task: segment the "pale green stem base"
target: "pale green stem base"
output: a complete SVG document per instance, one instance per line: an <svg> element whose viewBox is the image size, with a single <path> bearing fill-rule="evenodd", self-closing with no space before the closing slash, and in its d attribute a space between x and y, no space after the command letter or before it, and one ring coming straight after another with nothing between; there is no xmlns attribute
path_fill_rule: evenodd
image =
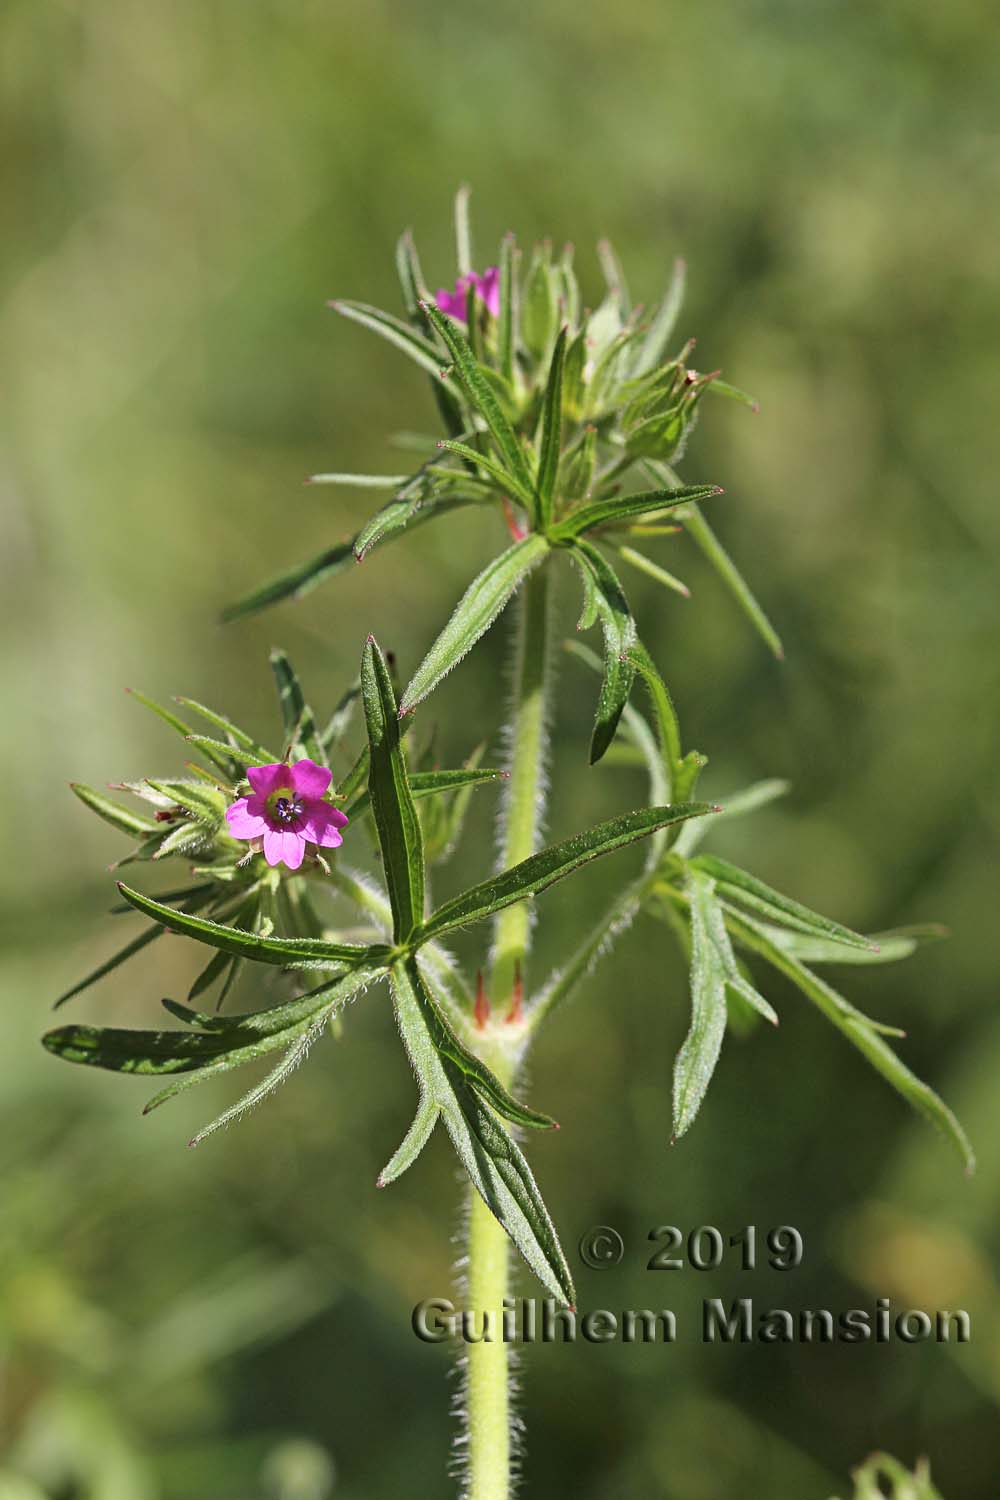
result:
<svg viewBox="0 0 1000 1500"><path fill-rule="evenodd" d="M467 1494L470 1500L510 1500L512 1456L509 1350L499 1335L503 1303L509 1289L509 1241L505 1232L477 1193L471 1192L468 1220L467 1308L474 1313L477 1329L484 1312L494 1314L494 1340L470 1344L466 1350ZM518 601L519 614L508 769L510 773L500 853L503 868L530 856L537 848L545 785L549 649L550 576L547 568L529 578ZM530 915L526 902L501 912L496 919L492 968L488 990L492 1011L491 1029L478 1050L505 1085L512 1084L520 1057L512 1038L505 1047L502 1030L513 994L517 972L523 968L530 942Z"/></svg>

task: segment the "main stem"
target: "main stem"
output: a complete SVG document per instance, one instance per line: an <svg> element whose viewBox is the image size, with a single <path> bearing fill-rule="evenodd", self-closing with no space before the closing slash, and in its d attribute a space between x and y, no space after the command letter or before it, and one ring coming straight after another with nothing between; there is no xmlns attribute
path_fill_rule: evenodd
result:
<svg viewBox="0 0 1000 1500"><path fill-rule="evenodd" d="M509 1500L512 1456L509 1353L500 1335L503 1303L509 1292L508 1236L477 1192L472 1191L468 1216L467 1303L477 1325L490 1313L493 1339L467 1345L466 1399L468 1500ZM531 856L538 844L546 777L548 680L550 668L550 570L544 568L527 579L517 602L518 618L508 764L509 775L500 848L501 869ZM477 1049L505 1085L511 1085L520 1059L520 1028L503 1033L518 973L523 971L531 934L529 905L521 903L500 913L496 920L492 966L488 989L492 1015Z"/></svg>

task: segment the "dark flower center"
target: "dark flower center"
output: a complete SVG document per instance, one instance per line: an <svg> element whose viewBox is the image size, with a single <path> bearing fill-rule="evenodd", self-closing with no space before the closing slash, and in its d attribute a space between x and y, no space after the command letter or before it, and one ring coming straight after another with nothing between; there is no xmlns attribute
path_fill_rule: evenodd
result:
<svg viewBox="0 0 1000 1500"><path fill-rule="evenodd" d="M280 795L275 800L273 808L275 818L281 823L290 824L296 821L303 813L304 805L300 797Z"/></svg>

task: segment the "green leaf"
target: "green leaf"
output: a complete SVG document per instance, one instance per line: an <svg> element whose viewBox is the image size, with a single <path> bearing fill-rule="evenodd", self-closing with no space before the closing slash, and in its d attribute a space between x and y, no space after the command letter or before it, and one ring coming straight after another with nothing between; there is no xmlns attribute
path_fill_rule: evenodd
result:
<svg viewBox="0 0 1000 1500"><path fill-rule="evenodd" d="M500 372L509 387L513 388L515 371L514 356L517 338L517 264L520 254L513 235L508 233L501 242L498 341L498 361Z"/></svg>
<svg viewBox="0 0 1000 1500"><path fill-rule="evenodd" d="M69 787L83 803L118 830L138 837L162 831L155 821L137 814L81 783L71 782Z"/></svg>
<svg viewBox="0 0 1000 1500"><path fill-rule="evenodd" d="M686 275L686 265L682 259L675 259L672 276L665 296L650 324L648 331L640 348L633 372L635 376L640 376L654 369L663 357L675 327L677 318L683 301Z"/></svg>
<svg viewBox="0 0 1000 1500"><path fill-rule="evenodd" d="M53 1008L58 1008L91 986L130 958L143 950L166 930L161 925L155 924L144 929L140 934L57 998ZM217 887L211 884L190 888L184 892L183 910L193 912L209 904L218 894Z"/></svg>
<svg viewBox="0 0 1000 1500"><path fill-rule="evenodd" d="M341 697L320 737L324 747L327 751L338 748L351 723L356 705L360 699L360 682L350 687Z"/></svg>
<svg viewBox="0 0 1000 1500"><path fill-rule="evenodd" d="M358 561L354 550L359 541L355 539L337 545L316 557L287 571L225 609L221 616L223 622L228 623L253 614L289 598L299 599L324 582ZM378 541L391 539L416 526L472 502L467 498L449 498L427 502L412 510L403 521L396 512L397 524L383 525L376 536L367 538L365 550L369 552ZM358 534L363 538L371 523Z"/></svg>
<svg viewBox="0 0 1000 1500"><path fill-rule="evenodd" d="M441 1115L453 1144L473 1184L546 1289L570 1306L576 1301L570 1273L553 1225L523 1154L463 1072L450 1058L440 1053L429 1028L426 993L413 961L394 965L390 975L398 1024L420 1089L421 1102L415 1126L387 1170L402 1171L430 1135L429 1109Z"/></svg>
<svg viewBox="0 0 1000 1500"><path fill-rule="evenodd" d="M219 1129L246 1114L277 1089L305 1059L311 1046L327 1026L327 1017L324 1013L294 1040L285 1055L271 1071L236 1102L206 1126L202 1127L188 1143L193 1148Z"/></svg>
<svg viewBox="0 0 1000 1500"><path fill-rule="evenodd" d="M631 307L631 301L623 268L614 247L609 240L605 239L597 244L598 259L610 294L617 304L623 317L627 317Z"/></svg>
<svg viewBox="0 0 1000 1500"><path fill-rule="evenodd" d="M349 972L325 979L316 987L292 1000L285 1000L259 1010L228 1016L217 1013L205 1013L165 997L161 1003L170 1014L190 1027L228 1039L231 1046L242 1045L261 1037L281 1037L309 1023L320 1013L346 1004L371 985L385 977L387 970L383 962L353 967Z"/></svg>
<svg viewBox="0 0 1000 1500"><path fill-rule="evenodd" d="M259 763L263 764L274 763L278 758L273 752L258 743L229 719L197 701L187 697L179 697L175 700L181 705L188 708L225 733L232 741L234 746L247 753L251 764Z"/></svg>
<svg viewBox="0 0 1000 1500"><path fill-rule="evenodd" d="M545 1130L558 1129L556 1122L546 1114L533 1110L516 1099L484 1063L463 1044L435 997L430 978L420 973L415 964L410 964L410 981L428 1033L441 1058L451 1063L464 1077L467 1084L481 1094L491 1107L512 1123L525 1127Z"/></svg>
<svg viewBox="0 0 1000 1500"><path fill-rule="evenodd" d="M601 959L610 952L618 937L630 927L639 910L649 877L645 875L627 886L611 903L601 918L589 928L583 940L566 961L550 975L529 1008L529 1018L533 1030L556 1008L571 998L583 982L591 975Z"/></svg>
<svg viewBox="0 0 1000 1500"><path fill-rule="evenodd" d="M440 1109L432 1096L428 1094L421 1098L415 1117L403 1141L377 1179L377 1186L381 1188L387 1186L405 1172L417 1158L429 1139L440 1115Z"/></svg>
<svg viewBox="0 0 1000 1500"><path fill-rule="evenodd" d="M527 492L532 490L531 478L522 448L513 428L501 408L492 388L466 340L452 321L430 302L425 302L423 309L448 350L460 381L472 406L478 411L492 434L506 467Z"/></svg>
<svg viewBox="0 0 1000 1500"><path fill-rule="evenodd" d="M349 300L336 300L329 303L331 309L373 331L400 349L434 378L436 384L441 384L455 402L461 402L461 391L451 379L442 373L442 361L438 349L411 326L387 312L366 304ZM424 302L420 306L427 315L431 317L432 303Z"/></svg>
<svg viewBox="0 0 1000 1500"><path fill-rule="evenodd" d="M411 796L417 801L430 797L456 792L470 792L475 786L504 779L509 775L506 771L493 768L461 768L455 769L408 773ZM369 793L366 788L345 809L350 818L355 818L370 805Z"/></svg>
<svg viewBox="0 0 1000 1500"><path fill-rule="evenodd" d="M490 563L468 588L448 623L426 656L403 696L401 713L410 713L461 660L495 620L524 578L548 554L549 546L544 537L534 533L513 545Z"/></svg>
<svg viewBox="0 0 1000 1500"><path fill-rule="evenodd" d="M551 520L561 450L563 413L562 400L563 371L566 353L567 329L564 324L559 333L552 356L543 404L542 426L538 473L536 485L538 519L541 530L547 528Z"/></svg>
<svg viewBox="0 0 1000 1500"><path fill-rule="evenodd" d="M571 541L598 526L617 525L636 515L660 512L723 493L719 487L702 485L670 489L662 488L601 500L579 507L553 528L550 534L554 541Z"/></svg>
<svg viewBox="0 0 1000 1500"><path fill-rule="evenodd" d="M786 794L790 787L790 782L776 778L769 778L753 784L747 788L726 797L721 809L720 818L728 819L749 814ZM681 830L675 842L675 852L687 858L691 856L714 825L715 820L691 821Z"/></svg>
<svg viewBox="0 0 1000 1500"><path fill-rule="evenodd" d="M644 808L605 821L584 832L549 846L536 854L459 895L439 908L414 934L414 944L420 944L454 929L485 918L506 907L536 895L594 859L617 850L662 828L713 811L709 804L694 804Z"/></svg>
<svg viewBox="0 0 1000 1500"><path fill-rule="evenodd" d="M264 937L177 910L119 883L121 895L137 909L152 917L169 930L192 938L229 953L256 961L293 968L331 967L346 964L355 965L380 959L388 950L380 947L362 947L308 938L284 938Z"/></svg>
<svg viewBox="0 0 1000 1500"><path fill-rule="evenodd" d="M729 911L726 917L727 925L740 943L763 957L790 980L862 1054L869 1062L911 1105L950 1139L963 1158L967 1173L975 1171L975 1156L965 1131L953 1113L938 1095L908 1068L874 1028L875 1024L798 959L770 940L765 930L751 919Z"/></svg>
<svg viewBox="0 0 1000 1500"><path fill-rule="evenodd" d="M397 490L408 482L411 476L407 474L401 475L380 475L333 472L311 474L308 480L309 485L335 485L347 487L383 490Z"/></svg>
<svg viewBox="0 0 1000 1500"><path fill-rule="evenodd" d="M328 768L326 752L320 739L314 715L306 700L299 680L286 654L281 649L272 649L269 660L275 677L287 742L292 754L298 758L300 752L324 768Z"/></svg>
<svg viewBox="0 0 1000 1500"><path fill-rule="evenodd" d="M690 1028L675 1061L673 1089L674 1135L676 1140L687 1131L697 1114L716 1066L725 1034L727 1020L726 987L729 974L725 953L730 950L720 911L714 899L714 881L692 869L686 882L691 924L691 964L690 969L691 1015Z"/></svg>
<svg viewBox="0 0 1000 1500"><path fill-rule="evenodd" d="M869 939L783 895L740 868L714 855L698 855L691 863L718 882L721 895L762 914L768 920L811 937L818 937L858 949L871 950L874 946Z"/></svg>
<svg viewBox="0 0 1000 1500"><path fill-rule="evenodd" d="M356 535L353 545L356 562L362 562L374 547L417 523L441 516L479 502L479 495L434 495L425 487L405 490L378 510Z"/></svg>
<svg viewBox="0 0 1000 1500"><path fill-rule="evenodd" d="M592 601L601 621L604 639L604 672L590 748L590 763L594 764L601 759L613 740L623 710L628 700L635 674L632 650L637 640L634 620L617 576L601 552L589 542L577 540L570 552L580 568L590 574L594 585Z"/></svg>
<svg viewBox="0 0 1000 1500"><path fill-rule="evenodd" d="M519 500L526 509L533 511L536 503L534 491L530 487L526 486L509 470L489 456L466 444L455 440L441 440L438 446L458 456L480 468L490 475L503 492Z"/></svg>
<svg viewBox="0 0 1000 1500"><path fill-rule="evenodd" d="M396 250L396 267L400 282L405 307L412 321L423 321L419 305L421 300L425 300L428 294L419 259L411 231L407 230L398 238Z"/></svg>
<svg viewBox="0 0 1000 1500"><path fill-rule="evenodd" d="M385 660L373 637L369 636L362 658L361 680L370 751L369 793L380 844L384 874L392 906L394 938L398 942L406 941L424 916L425 871L421 827L410 788L401 744L397 702Z"/></svg>
<svg viewBox="0 0 1000 1500"><path fill-rule="evenodd" d="M939 940L947 935L947 929L933 924L891 930L870 935L869 941L873 946L867 950L860 950L829 939L810 937L773 927L767 927L768 934L777 945L806 963L832 963L854 965L867 965L897 962L910 956L923 942Z"/></svg>
<svg viewBox="0 0 1000 1500"><path fill-rule="evenodd" d="M678 518L717 573L725 586L776 658L783 659L784 649L777 633L740 571L702 514L696 503L692 502L687 510ZM666 465L651 460L646 462L646 469L655 480L667 481L675 477Z"/></svg>
<svg viewBox="0 0 1000 1500"><path fill-rule="evenodd" d="M468 185L462 185L457 191L454 202L454 222L456 249L456 257L459 273L462 277L473 271L473 257L471 231L469 217L469 202L471 191Z"/></svg>
<svg viewBox="0 0 1000 1500"><path fill-rule="evenodd" d="M617 549L620 556L629 564L669 589L685 598L690 598L691 591L684 582L661 567L643 554L630 547L622 546Z"/></svg>
<svg viewBox="0 0 1000 1500"><path fill-rule="evenodd" d="M188 741L194 743L200 743L198 737L193 735L189 726L171 711L137 690L129 689L130 694ZM202 745L202 753L208 761L228 776L231 772L231 758L225 746L222 753L212 748L206 748Z"/></svg>
<svg viewBox="0 0 1000 1500"><path fill-rule="evenodd" d="M637 641L631 646L630 659L644 681L653 709L659 743L667 772L672 796L689 796L697 775L686 774L686 763L682 756L679 724L671 695L648 651L641 642Z"/></svg>
<svg viewBox="0 0 1000 1500"><path fill-rule="evenodd" d="M295 566L254 590L223 610L221 617L222 623L229 623L256 613L289 598L300 598L356 561L352 540L336 545L304 563Z"/></svg>

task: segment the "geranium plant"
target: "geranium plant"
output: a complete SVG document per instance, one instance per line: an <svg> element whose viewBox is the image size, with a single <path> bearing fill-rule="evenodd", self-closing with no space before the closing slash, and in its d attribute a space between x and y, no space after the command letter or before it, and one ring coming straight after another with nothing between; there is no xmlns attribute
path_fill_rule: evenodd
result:
<svg viewBox="0 0 1000 1500"><path fill-rule="evenodd" d="M674 1064L672 1135L683 1136L701 1108L728 1027L778 1019L763 991L769 970L780 971L907 1100L945 1131L971 1166L965 1133L943 1102L905 1066L886 1038L900 1033L865 1016L816 971L827 962L877 964L909 955L925 932L914 928L866 937L810 910L702 845L711 836L724 846L726 819L751 812L786 790L769 780L714 802L694 800L705 757L684 747L672 697L641 637L616 568L620 561L683 593L685 587L651 552L681 526L697 542L771 650L780 655L779 638L700 509L720 491L711 483L683 485L675 470L706 395L749 400L718 377L690 368L691 343L670 352L684 281L679 263L661 302L648 312L633 306L611 247L599 248L606 290L593 312L584 307L570 255L539 245L524 270L512 235L503 240L497 264L474 269L465 191L456 203L458 277L453 291L428 292L410 235L397 248L404 305L400 316L349 300L332 304L338 312L391 341L431 377L443 434L423 441L412 474L317 474L315 481L385 489L390 496L356 535L252 593L225 612L231 620L310 590L384 543L464 506L479 512L499 550L468 587L403 690L374 638L363 644L358 682L347 684L322 730L285 655L272 656L282 714L281 743L269 749L218 711L179 700L211 733L151 704L201 758L185 774L129 784L150 810L139 814L83 786L75 789L88 806L139 842L124 863L176 859L194 868L189 882L156 899L123 882L123 906L151 919L144 931L69 994L74 994L169 929L214 950L185 1002L163 1002L182 1028L147 1032L66 1024L44 1038L49 1050L70 1061L162 1079L148 1110L191 1085L278 1052L274 1068L195 1137L195 1142L271 1093L353 1000L386 980L419 1092L413 1125L378 1179L386 1186L414 1162L440 1119L469 1178L467 1306L498 1313L509 1288L508 1240L552 1297L574 1304L571 1270L518 1138L555 1122L522 1099L518 1077L543 1023L579 987L641 909L659 920L689 960L691 1025ZM589 760L639 760L648 768L649 802L547 846L542 837L549 751L548 722L561 664L598 689ZM442 771L420 739L418 708L513 602L512 699L503 725L484 725L464 767ZM467 1348L463 1482L472 1500L498 1500L511 1491L513 1446L507 1347L500 1339ZM529 972L534 901L553 883L636 842L645 850L606 911L546 979ZM427 868L454 850L473 789L501 782L498 864L477 883L437 906L428 899ZM580 631L601 624L602 655L575 639L568 654L554 637L553 576L569 565L581 589ZM267 1005L236 1015L221 1008L246 961L277 971L284 991ZM446 945L456 931L489 923L480 975L463 973ZM357 708L364 726L349 773L334 784L329 752L350 742ZM358 869L364 824L374 825L381 881ZM479 764L498 726L506 745L501 769ZM637 678L645 690L648 717L630 700ZM216 987L214 1011L192 1004Z"/></svg>

